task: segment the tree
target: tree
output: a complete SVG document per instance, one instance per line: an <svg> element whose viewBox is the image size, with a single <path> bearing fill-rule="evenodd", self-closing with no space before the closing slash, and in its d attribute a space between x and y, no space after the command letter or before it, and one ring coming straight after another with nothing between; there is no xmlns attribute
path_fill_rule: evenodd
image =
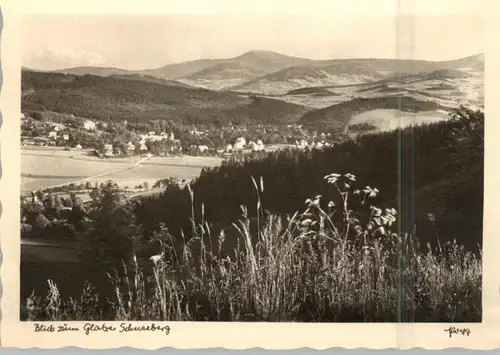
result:
<svg viewBox="0 0 500 355"><path fill-rule="evenodd" d="M32 118L35 120L40 121L42 122L46 120L45 114L42 112L37 112L39 111L32 113Z"/></svg>
<svg viewBox="0 0 500 355"><path fill-rule="evenodd" d="M58 201L58 197L57 196L53 196L52 193L48 193L43 203L44 207L44 211L45 215L49 218L59 218L59 213L61 209L61 204L56 201Z"/></svg>
<svg viewBox="0 0 500 355"><path fill-rule="evenodd" d="M36 229L41 230L46 228L50 225L50 221L41 213L40 213L36 216L35 221L35 225L34 225Z"/></svg>
<svg viewBox="0 0 500 355"><path fill-rule="evenodd" d="M136 248L137 242L141 240L141 234L140 229L136 224L135 217L133 213L131 202L125 198L119 191L117 185L109 181L102 188L96 189L92 192L92 200L89 212L89 215L92 222L90 229L85 238L85 246L82 256L85 259L99 262L114 268L120 268L121 261L129 262Z"/></svg>

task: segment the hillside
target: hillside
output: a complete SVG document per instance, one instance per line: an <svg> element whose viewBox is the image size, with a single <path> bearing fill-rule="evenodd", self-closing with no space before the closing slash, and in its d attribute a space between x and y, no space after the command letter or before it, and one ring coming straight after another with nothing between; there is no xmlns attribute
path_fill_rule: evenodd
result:
<svg viewBox="0 0 500 355"><path fill-rule="evenodd" d="M216 223L221 222L227 225L241 217L240 205L248 206L250 216L255 214L256 195L250 177L263 178L264 188L260 196L263 208L271 213L288 214L304 208L304 201L311 196L321 195L324 206L337 195L322 177L331 173L352 173L357 177L356 186L376 186L380 192L374 203L380 208L394 207L404 214L402 227L413 232L415 223L419 242L425 251L427 241L436 245L436 232L442 243L454 239L474 251L481 244L483 151L483 114L472 113L479 120L469 127L459 122L448 121L417 127L412 130L402 130L361 137L356 140L348 141L334 147L310 151L278 151L262 159L224 164L220 167L205 170L193 184L196 217L200 218L203 204L204 219ZM170 190L158 197L144 200L137 208L136 213L140 222L154 229L159 221L163 221L174 235L180 235L180 228L189 234L191 211L191 205L188 190ZM404 188L404 203L414 203L410 209L404 205L402 212L397 202L398 184L396 178L400 172L405 180L413 184ZM403 160L415 156L414 165L409 169L397 162L402 153ZM432 213L436 219L435 228L429 221L426 213ZM178 207L174 210L168 208L173 202ZM412 146L412 151L404 148ZM401 141L404 145L401 151Z"/></svg>
<svg viewBox="0 0 500 355"><path fill-rule="evenodd" d="M142 81L150 83L154 83L172 86L178 86L188 88L194 88L190 85L186 84L179 81L164 79L149 75L141 74L122 74L118 75L109 75L112 77L118 79L131 80Z"/></svg>
<svg viewBox="0 0 500 355"><path fill-rule="evenodd" d="M323 96L327 96L338 95L327 87L323 87L321 86L319 87L308 87L296 89L290 91L285 95L304 95Z"/></svg>
<svg viewBox="0 0 500 355"><path fill-rule="evenodd" d="M238 86L230 88L239 91L282 93L298 88L316 86L337 86L370 83L386 79L388 81L408 75L412 77L416 74L429 73L435 77L453 74L457 76L464 71L481 71L485 68L480 64L484 62L484 56L478 55L457 60L438 62L415 60L379 59L343 59L324 61L314 61L302 66L292 67L270 74Z"/></svg>
<svg viewBox="0 0 500 355"><path fill-rule="evenodd" d="M169 79L184 79L187 83L200 81L203 85L205 79L205 85L213 76L219 80L223 78L229 79L238 77L241 81L253 79L259 76L271 73L291 66L300 65L310 62L312 60L301 58L293 57L269 51L250 51L238 56L230 58L216 59L203 59L166 65L160 68L140 71L141 73ZM232 72L236 69L236 73Z"/></svg>
<svg viewBox="0 0 500 355"><path fill-rule="evenodd" d="M187 80L200 80L204 79L209 80L211 75L219 76L223 77L228 68L235 67L247 68L250 73L241 72L241 80L253 79L258 76L268 74L289 67L304 64L313 61L308 59L293 57L269 51L249 51L239 56L231 58L215 59L202 59L170 64L158 68L139 70L127 70L115 68L89 67L78 67L58 70L54 72L78 75L84 75L86 74L104 76L128 74L140 74L153 76L165 79L178 79L183 78Z"/></svg>
<svg viewBox="0 0 500 355"><path fill-rule="evenodd" d="M228 63L221 63L204 69L193 74L180 79L182 82L201 87L218 90L230 86L241 84L247 81L266 74L266 72L258 68L252 66L246 63L236 62L230 62Z"/></svg>
<svg viewBox="0 0 500 355"><path fill-rule="evenodd" d="M343 102L324 108L311 111L305 114L299 121L308 127L321 127L327 130L343 131L353 116L368 111L379 109L398 109L402 111L413 112L439 110L440 106L430 101L421 101L408 96L398 97L400 96L384 96L386 97L366 98L358 98L348 101Z"/></svg>
<svg viewBox="0 0 500 355"><path fill-rule="evenodd" d="M87 74L99 76L124 75L132 74L135 72L127 70L118 68L106 67L101 67L85 66L80 67L76 67L51 71L54 73L68 74L75 75L87 75Z"/></svg>
<svg viewBox="0 0 500 355"><path fill-rule="evenodd" d="M131 77L105 77L88 75L80 76L41 72L22 71L22 111L50 111L73 114L77 116L99 119L132 120L146 121L152 119L180 120L185 123L217 122L219 124L251 122L295 122L309 109L303 106L270 99L257 100L253 97L227 92L217 92L199 88L191 88L180 85L168 85L159 82L135 80Z"/></svg>
<svg viewBox="0 0 500 355"><path fill-rule="evenodd" d="M314 63L309 65L299 66L284 69L238 86L230 88L237 91L241 90L268 93L283 93L295 89L314 86L348 85L365 83L375 81L384 78L385 75L376 71L367 70L356 63L335 63L331 65L324 65L320 63Z"/></svg>
<svg viewBox="0 0 500 355"><path fill-rule="evenodd" d="M292 57L269 51L250 51L237 57L219 61L218 63L187 76L183 76L180 80L188 84L218 90L243 84L251 80L259 78L263 76L292 66L305 64L310 62L310 60L301 58Z"/></svg>

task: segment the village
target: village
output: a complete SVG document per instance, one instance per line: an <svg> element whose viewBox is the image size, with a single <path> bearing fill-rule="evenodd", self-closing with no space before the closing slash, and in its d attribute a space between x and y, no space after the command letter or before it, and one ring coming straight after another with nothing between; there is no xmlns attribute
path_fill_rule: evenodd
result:
<svg viewBox="0 0 500 355"><path fill-rule="evenodd" d="M89 153L102 159L138 155L147 157L156 156L174 156L178 155L227 157L236 154L271 151L288 147L302 149L311 148L321 148L333 145L338 136L331 133L310 132L298 124L289 124L280 126L259 124L251 126L209 127L189 126L177 126L169 122L168 128L163 122L152 120L148 125L135 125L128 122L99 122L89 119L76 118L72 114L58 120L40 120L39 113L35 113L30 116L21 113L21 146L41 146L64 147L65 150L89 150Z"/></svg>

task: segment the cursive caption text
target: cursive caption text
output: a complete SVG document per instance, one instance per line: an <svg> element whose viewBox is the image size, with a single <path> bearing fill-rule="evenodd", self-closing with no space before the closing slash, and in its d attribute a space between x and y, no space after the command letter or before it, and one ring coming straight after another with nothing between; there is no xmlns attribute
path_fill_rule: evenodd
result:
<svg viewBox="0 0 500 355"><path fill-rule="evenodd" d="M71 326L66 323L62 325L46 324L34 323L33 328L34 332L45 332L49 333L70 332L78 332L83 331L87 335L95 333L105 333L116 332L120 333L141 332L156 332L163 333L168 336L170 332L170 327L167 325L160 325L153 323L145 325L140 325L129 323L122 323L118 326L113 325L109 325L105 323L100 324L92 323L87 323L82 327Z"/></svg>

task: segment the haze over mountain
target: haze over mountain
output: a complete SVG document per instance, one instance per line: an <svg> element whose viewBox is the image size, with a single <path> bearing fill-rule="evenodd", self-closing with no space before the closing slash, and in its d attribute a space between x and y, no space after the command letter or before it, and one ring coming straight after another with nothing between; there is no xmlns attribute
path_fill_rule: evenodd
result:
<svg viewBox="0 0 500 355"><path fill-rule="evenodd" d="M236 57L221 59L203 59L167 65L159 68L134 71L116 68L92 67L78 67L58 70L54 72L78 75L88 74L102 76L138 74L179 81L189 85L218 90L222 89L271 94L282 94L294 89L307 87L348 85L368 83L391 77L395 75L412 74L442 70L484 71L484 54L479 54L454 60L437 62L420 60L396 59L348 59L314 60L289 56L270 51L250 51Z"/></svg>

